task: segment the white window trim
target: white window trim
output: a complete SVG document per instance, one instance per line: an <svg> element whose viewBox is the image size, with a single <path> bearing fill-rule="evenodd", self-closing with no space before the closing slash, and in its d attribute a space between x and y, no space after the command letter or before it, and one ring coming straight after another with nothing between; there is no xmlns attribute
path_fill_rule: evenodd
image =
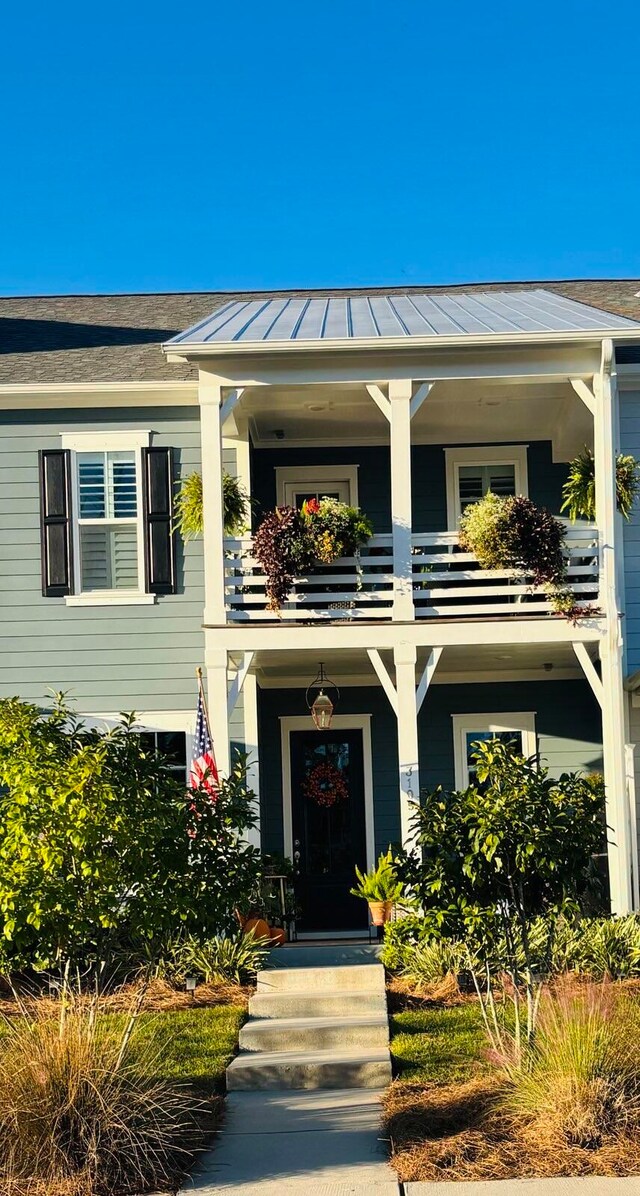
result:
<svg viewBox="0 0 640 1196"><path fill-rule="evenodd" d="M81 587L78 477L76 454L80 452L113 452L133 451L135 455L138 501L141 502L143 478L142 471L142 448L149 447L151 440L151 430L118 430L101 433L93 431L61 432L62 448L72 452L72 526L74 573L74 593L65 597L66 606L111 606L154 605L157 597L145 591L145 559L144 528L141 509L137 516L138 589L122 591L113 590L82 592Z"/></svg>
<svg viewBox="0 0 640 1196"><path fill-rule="evenodd" d="M522 733L523 755L528 758L537 754L537 740L535 728L535 712L507 712L489 713L483 712L475 714L456 714L452 716L454 743L454 765L455 785L457 789L467 788L469 782L466 737L469 732L494 732L513 731Z"/></svg>
<svg viewBox="0 0 640 1196"><path fill-rule="evenodd" d="M137 715L133 726L135 731L148 732L181 732L185 734L186 742L186 779L188 780L193 751L196 715L194 711L177 711L143 712ZM122 722L122 714L109 712L107 713L95 713L79 716L85 726L101 730L111 729Z"/></svg>
<svg viewBox="0 0 640 1196"><path fill-rule="evenodd" d="M342 715L334 716L331 722L331 730L361 730L363 739L363 758L366 850L367 869L375 867L375 847L371 715ZM282 780L284 855L293 860L293 834L291 756L290 736L293 731L311 731L312 725L310 716L284 716L279 719L281 729Z"/></svg>
<svg viewBox="0 0 640 1196"><path fill-rule="evenodd" d="M528 497L528 480L527 445L482 446L445 448L448 531L454 531L458 529L461 513L459 493L459 471L461 466L487 466L503 464L514 466L516 494Z"/></svg>
<svg viewBox="0 0 640 1196"><path fill-rule="evenodd" d="M62 448L78 452L123 451L150 446L151 440L151 430L119 430L110 432L80 431L69 433L61 432Z"/></svg>
<svg viewBox="0 0 640 1196"><path fill-rule="evenodd" d="M338 466L292 466L275 468L276 480L276 497L277 505L290 505L290 497L294 489L318 489L324 486L328 489L347 483L349 495L349 506L358 507L358 465L340 465Z"/></svg>

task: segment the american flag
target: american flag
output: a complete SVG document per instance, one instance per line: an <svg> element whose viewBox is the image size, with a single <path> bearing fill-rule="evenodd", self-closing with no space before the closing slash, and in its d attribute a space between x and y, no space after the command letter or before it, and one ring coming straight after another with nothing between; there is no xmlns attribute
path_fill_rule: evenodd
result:
<svg viewBox="0 0 640 1196"><path fill-rule="evenodd" d="M194 739L193 758L190 770L190 784L193 789L203 788L212 796L217 795L219 784L219 776L203 696L202 689L199 688L198 704Z"/></svg>

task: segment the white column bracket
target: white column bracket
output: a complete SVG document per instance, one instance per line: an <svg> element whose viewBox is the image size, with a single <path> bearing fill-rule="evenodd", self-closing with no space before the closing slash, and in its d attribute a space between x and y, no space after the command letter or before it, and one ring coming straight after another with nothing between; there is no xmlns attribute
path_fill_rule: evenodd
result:
<svg viewBox="0 0 640 1196"><path fill-rule="evenodd" d="M383 392L379 386L375 384L366 384L366 388L370 396L374 401L389 423L391 419L391 404L389 399Z"/></svg>
<svg viewBox="0 0 640 1196"><path fill-rule="evenodd" d="M587 385L583 379L578 379L571 378L570 383L576 393L594 417L596 413L596 399L594 391Z"/></svg>
<svg viewBox="0 0 640 1196"><path fill-rule="evenodd" d="M588 653L587 649L584 643L580 642L573 642L572 645L574 652L582 668L584 674L601 709L603 705L604 693L603 684Z"/></svg>
<svg viewBox="0 0 640 1196"><path fill-rule="evenodd" d="M428 397L433 387L434 383L430 382L422 382L418 387L415 393L410 400L410 418L412 419L419 410L423 403Z"/></svg>
<svg viewBox="0 0 640 1196"><path fill-rule="evenodd" d="M422 706L440 659L443 651L443 647L437 647L431 650L420 680L416 690L416 699L417 711L419 712Z"/></svg>
<svg viewBox="0 0 640 1196"><path fill-rule="evenodd" d="M245 387L233 388L221 404L220 413L220 418L221 426L223 426L227 420L232 414L240 400Z"/></svg>
<svg viewBox="0 0 640 1196"><path fill-rule="evenodd" d="M398 717L398 698L396 688L378 650L369 648L367 652L372 665L388 698L396 717Z"/></svg>
<svg viewBox="0 0 640 1196"><path fill-rule="evenodd" d="M234 678L228 693L227 706L228 717L233 713L239 697L241 693L255 654L252 650L244 653L242 663Z"/></svg>

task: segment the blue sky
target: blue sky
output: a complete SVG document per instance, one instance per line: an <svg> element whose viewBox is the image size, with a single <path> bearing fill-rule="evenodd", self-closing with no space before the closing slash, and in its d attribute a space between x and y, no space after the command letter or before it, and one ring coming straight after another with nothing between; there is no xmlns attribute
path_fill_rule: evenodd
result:
<svg viewBox="0 0 640 1196"><path fill-rule="evenodd" d="M640 275L639 12L637 2L579 0L436 3L432 0L345 0L171 4L116 0L104 5L35 3L4 7L0 63L3 181L0 191L0 293L10 294L446 283L466 280Z"/></svg>

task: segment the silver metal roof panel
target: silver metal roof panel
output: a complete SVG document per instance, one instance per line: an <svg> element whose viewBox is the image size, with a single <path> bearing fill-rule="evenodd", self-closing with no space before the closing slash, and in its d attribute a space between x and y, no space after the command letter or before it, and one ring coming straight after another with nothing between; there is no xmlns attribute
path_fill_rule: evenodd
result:
<svg viewBox="0 0 640 1196"><path fill-rule="evenodd" d="M166 342L176 351L198 346L280 344L303 342L331 342L347 343L351 341L476 336L504 336L522 334L576 332L602 332L640 328L639 322L595 308L538 287L533 290L374 295L370 296L297 297L230 301L202 321Z"/></svg>

